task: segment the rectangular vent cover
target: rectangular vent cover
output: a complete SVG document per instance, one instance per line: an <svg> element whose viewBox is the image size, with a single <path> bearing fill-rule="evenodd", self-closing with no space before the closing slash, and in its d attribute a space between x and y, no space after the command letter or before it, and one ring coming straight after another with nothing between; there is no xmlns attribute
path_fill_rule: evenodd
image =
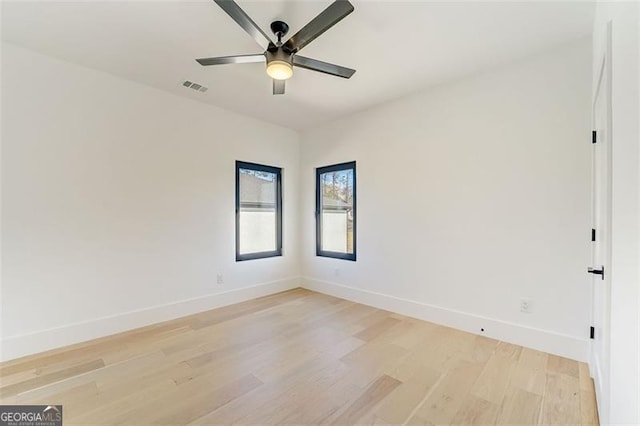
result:
<svg viewBox="0 0 640 426"><path fill-rule="evenodd" d="M206 87L201 85L187 80L182 83L183 86L194 90L200 92L205 92L209 89Z"/></svg>

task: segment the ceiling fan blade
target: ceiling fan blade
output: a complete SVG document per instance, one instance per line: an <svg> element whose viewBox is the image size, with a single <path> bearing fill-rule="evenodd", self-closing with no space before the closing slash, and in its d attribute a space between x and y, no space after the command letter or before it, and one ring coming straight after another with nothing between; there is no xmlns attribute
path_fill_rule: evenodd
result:
<svg viewBox="0 0 640 426"><path fill-rule="evenodd" d="M229 64L246 63L252 63L265 62L265 54L252 54L250 55L241 55L220 57L206 58L195 59L199 64L204 66L215 65Z"/></svg>
<svg viewBox="0 0 640 426"><path fill-rule="evenodd" d="M273 79L273 94L276 95L280 95L285 93L285 81L287 80L279 80Z"/></svg>
<svg viewBox="0 0 640 426"><path fill-rule="evenodd" d="M300 50L330 28L352 12L354 9L353 5L347 0L337 0L328 7L288 40L283 46L291 53L295 53Z"/></svg>
<svg viewBox="0 0 640 426"><path fill-rule="evenodd" d="M356 70L325 62L297 55L293 55L293 65L303 68L319 72L348 79L356 72Z"/></svg>
<svg viewBox="0 0 640 426"><path fill-rule="evenodd" d="M265 50L267 49L272 42L268 35L261 29L257 25L240 7L234 0L214 0L216 4L220 7L239 25Z"/></svg>

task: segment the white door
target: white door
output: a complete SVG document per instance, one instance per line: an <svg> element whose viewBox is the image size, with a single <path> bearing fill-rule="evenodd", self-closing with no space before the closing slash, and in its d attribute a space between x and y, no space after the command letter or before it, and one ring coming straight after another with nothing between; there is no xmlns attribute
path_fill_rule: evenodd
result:
<svg viewBox="0 0 640 426"><path fill-rule="evenodd" d="M609 339L610 299L610 267L611 193L611 70L610 52L611 30L609 25L598 75L593 107L593 121L595 133L595 141L592 145L593 149L592 184L592 220L594 232L592 246L592 263L589 269L592 274L592 309L594 333L591 348L591 372L594 379L599 412L601 421L606 423L608 415L610 347Z"/></svg>

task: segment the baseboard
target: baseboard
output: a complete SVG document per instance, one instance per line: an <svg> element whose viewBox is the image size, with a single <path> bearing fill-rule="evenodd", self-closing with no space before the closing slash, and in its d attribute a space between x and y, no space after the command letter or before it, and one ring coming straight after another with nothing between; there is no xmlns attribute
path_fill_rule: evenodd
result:
<svg viewBox="0 0 640 426"><path fill-rule="evenodd" d="M125 313L43 330L28 334L3 337L0 346L0 361L4 361L98 338L205 311L300 287L301 278L295 277L251 286L235 290L180 301L172 303L138 310Z"/></svg>
<svg viewBox="0 0 640 426"><path fill-rule="evenodd" d="M588 362L589 347L588 340L544 330L458 311L378 293L309 278L302 278L302 287L311 290L404 315L439 324L526 347L584 362ZM481 332L482 327L485 331Z"/></svg>

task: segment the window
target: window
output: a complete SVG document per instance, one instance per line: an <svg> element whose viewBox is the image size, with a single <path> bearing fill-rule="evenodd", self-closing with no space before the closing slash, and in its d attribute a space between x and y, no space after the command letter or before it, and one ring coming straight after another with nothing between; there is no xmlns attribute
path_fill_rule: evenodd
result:
<svg viewBox="0 0 640 426"><path fill-rule="evenodd" d="M278 256L282 255L282 210L281 169L274 167L237 161L236 166L236 260L238 261Z"/></svg>
<svg viewBox="0 0 640 426"><path fill-rule="evenodd" d="M330 257L356 261L356 166L355 161L316 169L316 252L318 256Z"/></svg>

